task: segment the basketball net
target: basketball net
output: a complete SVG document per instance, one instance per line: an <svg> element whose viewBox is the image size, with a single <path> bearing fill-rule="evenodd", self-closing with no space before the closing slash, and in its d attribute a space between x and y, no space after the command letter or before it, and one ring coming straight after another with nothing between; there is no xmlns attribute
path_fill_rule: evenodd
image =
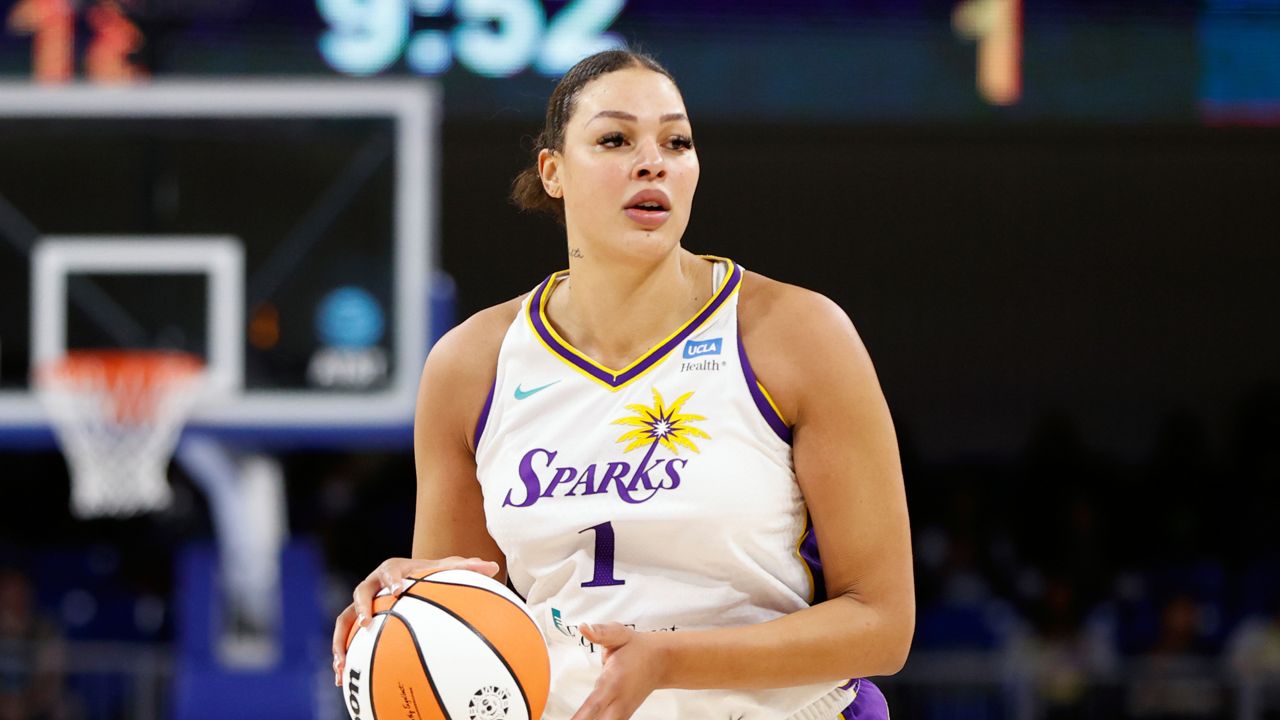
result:
<svg viewBox="0 0 1280 720"><path fill-rule="evenodd" d="M72 483L71 508L78 518L123 517L165 509L172 498L166 471L183 425L199 395L205 378L203 361L184 352L111 350L107 351L76 351L36 368L36 391L48 410L57 440L68 460Z"/></svg>

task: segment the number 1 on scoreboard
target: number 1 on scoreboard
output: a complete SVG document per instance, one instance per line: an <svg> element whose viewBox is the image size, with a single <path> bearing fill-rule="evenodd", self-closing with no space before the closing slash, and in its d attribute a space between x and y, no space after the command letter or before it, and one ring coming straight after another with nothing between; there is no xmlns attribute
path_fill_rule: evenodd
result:
<svg viewBox="0 0 1280 720"><path fill-rule="evenodd" d="M955 7L952 18L953 26L958 34L978 41L977 73L976 84L979 92L985 100L996 105L1012 105L1020 99L1022 88L1021 66L1022 62L1023 11L1022 0L964 0Z"/></svg>

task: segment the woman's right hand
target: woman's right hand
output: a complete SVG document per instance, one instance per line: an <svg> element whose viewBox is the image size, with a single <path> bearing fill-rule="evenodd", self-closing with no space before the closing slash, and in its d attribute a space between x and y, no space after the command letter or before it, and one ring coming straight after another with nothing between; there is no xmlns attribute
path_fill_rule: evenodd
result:
<svg viewBox="0 0 1280 720"><path fill-rule="evenodd" d="M434 571L453 569L465 569L493 577L500 570L497 563L476 558L464 558L455 556L436 560L393 558L384 561L353 590L353 602L340 613L335 622L332 645L335 685L340 686L345 663L347 639L353 625L368 626L372 620L372 605L374 597L383 589L389 589L394 596L403 591L402 583L406 578Z"/></svg>

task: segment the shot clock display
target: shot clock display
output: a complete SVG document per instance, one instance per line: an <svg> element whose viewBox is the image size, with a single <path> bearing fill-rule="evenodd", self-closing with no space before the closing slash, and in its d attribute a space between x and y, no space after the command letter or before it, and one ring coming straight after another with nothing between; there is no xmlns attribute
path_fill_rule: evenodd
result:
<svg viewBox="0 0 1280 720"><path fill-rule="evenodd" d="M532 0L317 0L318 10L330 25L318 43L325 60L337 71L358 76L382 72L402 57L411 70L422 75L441 75L457 63L477 74L490 77L507 77L531 68L541 75L558 77L583 56L625 44L621 36L608 30L624 8L625 0L572 0L552 13L545 3ZM413 19L454 20L453 28L413 29Z"/></svg>

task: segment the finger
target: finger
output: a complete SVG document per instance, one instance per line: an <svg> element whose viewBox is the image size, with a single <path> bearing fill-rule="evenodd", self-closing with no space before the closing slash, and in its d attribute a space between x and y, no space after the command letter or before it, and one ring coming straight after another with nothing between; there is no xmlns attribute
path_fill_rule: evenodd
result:
<svg viewBox="0 0 1280 720"><path fill-rule="evenodd" d="M355 623L363 627L368 626L372 615L372 605L375 595L383 587L376 571L369 578L357 585L353 592L353 606L355 614Z"/></svg>
<svg viewBox="0 0 1280 720"><path fill-rule="evenodd" d="M630 637L629 630L619 623L613 622L599 623L593 625L583 624L579 628L583 635L589 640L597 645L607 648L614 648L626 643Z"/></svg>
<svg viewBox="0 0 1280 720"><path fill-rule="evenodd" d="M640 705L625 703L620 699L608 707L605 715L602 716L602 720L629 720L633 715Z"/></svg>
<svg viewBox="0 0 1280 720"><path fill-rule="evenodd" d="M465 558L456 556L443 559L430 564L429 571L439 571L455 569L462 569L480 573L492 578L500 570L500 566L495 562L475 557Z"/></svg>
<svg viewBox="0 0 1280 720"><path fill-rule="evenodd" d="M346 640L354 623L355 617L354 604L349 604L336 618L331 648L333 656L332 668L335 674L335 685L341 686L341 677L345 662L346 646Z"/></svg>
<svg viewBox="0 0 1280 720"><path fill-rule="evenodd" d="M467 569L480 573L492 578L499 572L500 568L499 564L493 561L489 561L478 558L471 558L467 560Z"/></svg>
<svg viewBox="0 0 1280 720"><path fill-rule="evenodd" d="M397 595L403 591L405 580L410 577L419 578L435 572L454 569L462 569L480 573L493 578L499 571L501 566L497 563L476 557L464 558L457 555L436 560L414 560L396 559L387 561L376 571L383 587L389 588Z"/></svg>
<svg viewBox="0 0 1280 720"><path fill-rule="evenodd" d="M383 589L387 589L394 595L398 596L403 590L405 586L404 580L411 573L404 571L397 572L391 569L380 569L377 573L379 584L379 590Z"/></svg>
<svg viewBox="0 0 1280 720"><path fill-rule="evenodd" d="M600 699L598 696L598 690L593 690L570 720L596 720L598 717L598 707L600 703Z"/></svg>
<svg viewBox="0 0 1280 720"><path fill-rule="evenodd" d="M355 615L354 603L350 604L339 613L335 621L335 625L332 640L331 648L334 655L345 655L346 642L347 636L353 623Z"/></svg>
<svg viewBox="0 0 1280 720"><path fill-rule="evenodd" d="M417 560L401 558L394 558L384 562L372 575L377 577L379 584L379 590L386 588L392 595L399 596L408 585L406 579L412 576L420 576L434 567L434 561Z"/></svg>
<svg viewBox="0 0 1280 720"><path fill-rule="evenodd" d="M401 558L392 558L382 563L361 583L356 587L353 593L357 624L367 628L371 621L373 600L381 590L386 589L398 597L407 587L406 579L415 576L419 577L433 572L448 569L467 569L493 577L501 569L497 563L476 558L465 558L454 556L439 560L416 560Z"/></svg>
<svg viewBox="0 0 1280 720"><path fill-rule="evenodd" d="M618 720L623 717L619 709L621 705L614 699L604 704L592 717L591 720Z"/></svg>

